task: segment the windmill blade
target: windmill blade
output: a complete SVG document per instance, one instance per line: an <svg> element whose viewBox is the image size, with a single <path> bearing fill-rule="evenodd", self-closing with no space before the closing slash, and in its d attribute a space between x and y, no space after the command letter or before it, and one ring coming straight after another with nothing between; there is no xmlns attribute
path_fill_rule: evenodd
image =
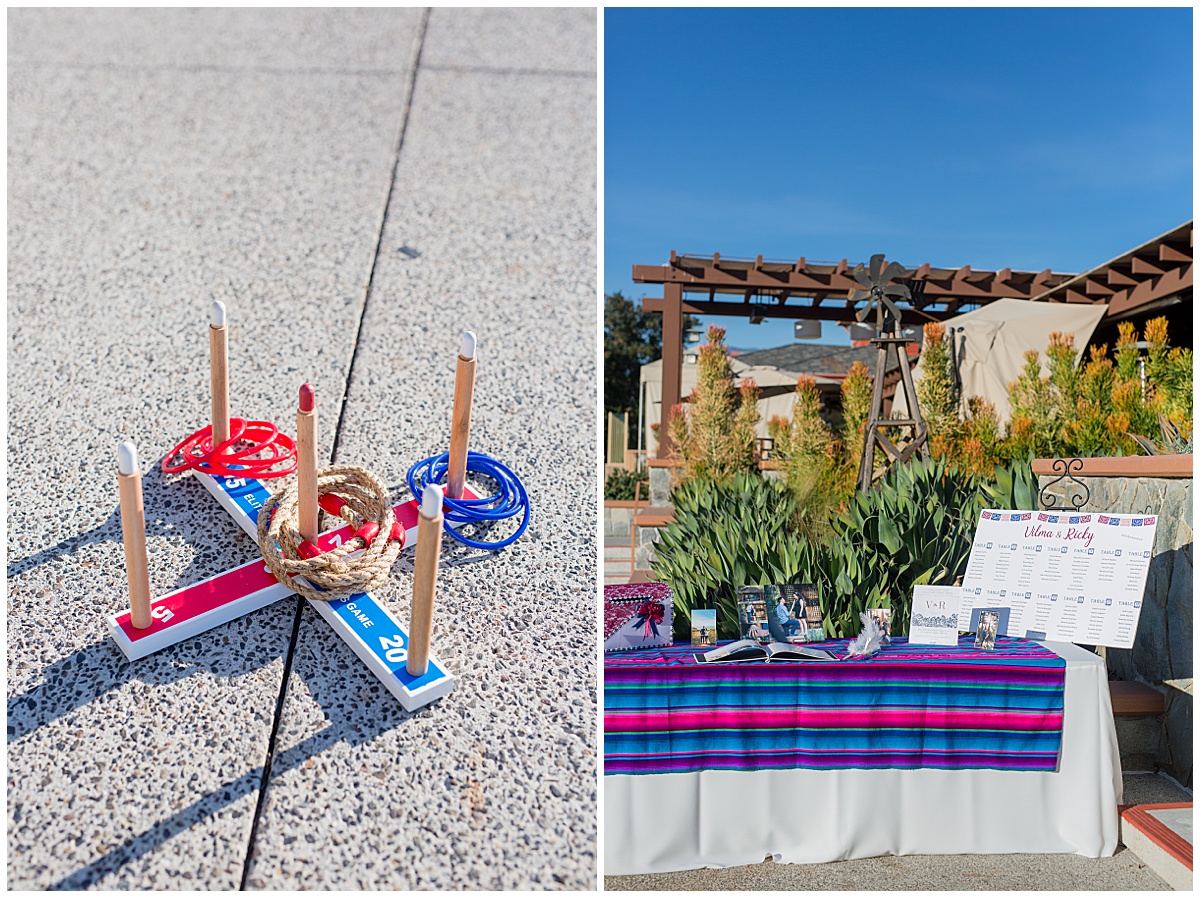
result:
<svg viewBox="0 0 1200 898"><path fill-rule="evenodd" d="M856 320L860 322L864 321L867 316L871 311L873 307L871 304L866 305L856 314Z"/></svg>
<svg viewBox="0 0 1200 898"><path fill-rule="evenodd" d="M879 276L885 254L874 254L870 260L870 273L872 284L879 284Z"/></svg>
<svg viewBox="0 0 1200 898"><path fill-rule="evenodd" d="M900 263L893 261L887 265L882 274L881 283L889 281L898 276L904 270Z"/></svg>
<svg viewBox="0 0 1200 898"><path fill-rule="evenodd" d="M909 288L902 284L891 284L884 288L883 292L885 296L897 296L911 301L911 294Z"/></svg>
<svg viewBox="0 0 1200 898"><path fill-rule="evenodd" d="M854 289L850 292L849 301L852 305L856 304L864 299L869 298L870 294L869 290L864 290Z"/></svg>
<svg viewBox="0 0 1200 898"><path fill-rule="evenodd" d="M868 291L873 285L870 279L860 263L854 270L853 275L854 279Z"/></svg>
<svg viewBox="0 0 1200 898"><path fill-rule="evenodd" d="M892 302L892 301L885 296L882 300L883 305L888 309L894 318L897 327L898 329L901 316L900 311Z"/></svg>

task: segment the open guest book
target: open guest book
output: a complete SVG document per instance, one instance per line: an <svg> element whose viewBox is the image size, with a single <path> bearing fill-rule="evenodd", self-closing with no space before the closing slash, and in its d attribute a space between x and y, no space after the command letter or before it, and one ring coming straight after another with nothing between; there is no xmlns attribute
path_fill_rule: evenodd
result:
<svg viewBox="0 0 1200 898"><path fill-rule="evenodd" d="M751 639L745 639L695 655L697 661L704 663L732 663L750 661L835 661L840 660L830 652L797 644L775 642L763 644Z"/></svg>

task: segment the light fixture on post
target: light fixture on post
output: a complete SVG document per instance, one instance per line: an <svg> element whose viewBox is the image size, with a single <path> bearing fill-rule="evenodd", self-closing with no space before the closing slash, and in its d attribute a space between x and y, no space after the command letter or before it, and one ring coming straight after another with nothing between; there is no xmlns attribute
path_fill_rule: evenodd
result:
<svg viewBox="0 0 1200 898"><path fill-rule="evenodd" d="M761 324L765 318L769 310L768 305L763 301L761 297L754 297L750 303L750 307L749 324Z"/></svg>
<svg viewBox="0 0 1200 898"><path fill-rule="evenodd" d="M822 335L822 324L820 320L799 320L794 323L794 340L811 340L820 339Z"/></svg>

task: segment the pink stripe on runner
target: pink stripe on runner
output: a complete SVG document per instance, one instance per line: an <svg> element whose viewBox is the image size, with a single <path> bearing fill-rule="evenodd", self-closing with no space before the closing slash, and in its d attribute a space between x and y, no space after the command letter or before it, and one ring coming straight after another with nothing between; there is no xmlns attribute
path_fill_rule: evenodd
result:
<svg viewBox="0 0 1200 898"><path fill-rule="evenodd" d="M861 710L853 709L751 709L706 711L675 711L660 713L609 711L605 713L605 729L612 732L661 732L677 730L824 728L883 728L887 727L1026 730L1031 729L1056 729L1062 726L1062 712L966 710L938 708L886 709Z"/></svg>

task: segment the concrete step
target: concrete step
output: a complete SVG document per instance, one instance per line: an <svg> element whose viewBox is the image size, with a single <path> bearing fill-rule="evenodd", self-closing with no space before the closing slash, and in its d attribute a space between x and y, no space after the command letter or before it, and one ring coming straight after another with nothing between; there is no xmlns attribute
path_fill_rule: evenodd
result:
<svg viewBox="0 0 1200 898"><path fill-rule="evenodd" d="M1122 843L1160 878L1175 890L1192 891L1193 865L1192 803L1144 804L1123 808L1120 817L1120 838Z"/></svg>

